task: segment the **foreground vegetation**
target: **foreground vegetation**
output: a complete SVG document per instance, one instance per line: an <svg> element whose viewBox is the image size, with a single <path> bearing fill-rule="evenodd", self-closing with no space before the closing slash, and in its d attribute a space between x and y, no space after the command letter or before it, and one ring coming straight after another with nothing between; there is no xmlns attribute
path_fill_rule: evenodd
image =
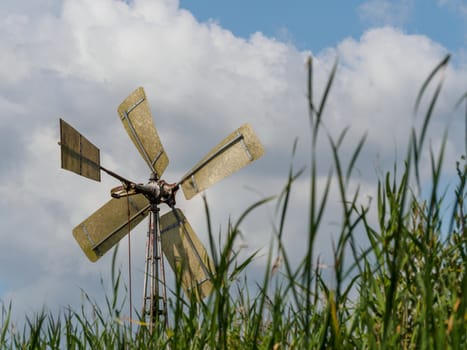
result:
<svg viewBox="0 0 467 350"><path fill-rule="evenodd" d="M82 310L64 310L59 316L44 312L26 319L24 329L18 330L10 322L11 306L3 305L0 317L0 349L27 349L133 349L154 348L189 349L319 349L377 349L382 348L413 349L459 349L467 347L467 272L466 183L467 165L465 156L460 156L458 162L447 166L456 168L457 177L453 192L445 192L439 183L443 173L444 140L439 152L435 154L425 142L428 128L442 85L441 73L450 60L447 56L432 72L421 88L416 104L419 113L422 97L429 100L421 128L413 130L407 148L403 169L395 167L380 179L373 207L362 205L358 190L350 192L349 184L357 160L364 146L364 137L357 142L349 159L342 159L341 151L346 129L334 140L323 127L323 113L336 71L335 65L321 99L317 105L313 99L312 60L309 61L309 110L311 143L309 168L310 180L308 229L303 235L306 239L306 252L298 265L293 265L283 245L291 191L297 178L304 175L291 167L284 189L275 199L279 218L273 229L275 239L269 251L267 268L253 293L243 274L255 255L240 261L233 249L242 221L253 211L271 199L266 199L252 205L228 230L223 246L217 250L210 229L210 248L217 269L214 278L215 292L203 302L185 300L178 285L169 299L170 327L166 330L158 329L151 333L143 326L139 328L121 320L121 283L119 275L112 266L113 295L107 297L107 304L102 308L86 295ZM314 250L315 239L321 224L331 188L334 184L338 186L341 206L339 234L334 246L333 280L324 277ZM317 140L330 144L334 163L324 188L318 188ZM422 152L428 152L431 172L430 194L424 198L419 195L421 187L420 161ZM361 239L363 234L367 243L362 248ZM205 201L209 229L209 208ZM431 96L426 97L429 86L433 92ZM467 100L465 94L458 105Z"/></svg>

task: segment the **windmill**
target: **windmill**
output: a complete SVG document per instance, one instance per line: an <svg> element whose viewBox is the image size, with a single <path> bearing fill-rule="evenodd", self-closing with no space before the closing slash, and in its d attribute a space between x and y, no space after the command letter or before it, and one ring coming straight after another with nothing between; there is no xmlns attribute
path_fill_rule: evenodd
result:
<svg viewBox="0 0 467 350"><path fill-rule="evenodd" d="M154 324L168 325L164 257L175 272L180 274L180 280L185 293L190 297L203 298L211 293L213 265L207 252L181 210L175 207L177 191L181 188L186 198L190 199L227 176L259 158L263 155L264 149L251 127L245 124L225 138L176 183L169 183L161 178L168 165L169 161L154 124L148 102L143 88L139 87L124 100L118 108L118 113L125 129L150 170L151 174L148 183L136 183L102 166L100 162L100 150L64 120L60 118L61 167L93 180L101 181L101 170L120 181L121 185L111 189L111 199L73 229L73 235L88 259L95 262L114 246L139 223L148 216L148 232L146 247L142 313L142 321L149 325L151 330ZM169 207L169 211L160 217L160 207L163 203Z"/></svg>

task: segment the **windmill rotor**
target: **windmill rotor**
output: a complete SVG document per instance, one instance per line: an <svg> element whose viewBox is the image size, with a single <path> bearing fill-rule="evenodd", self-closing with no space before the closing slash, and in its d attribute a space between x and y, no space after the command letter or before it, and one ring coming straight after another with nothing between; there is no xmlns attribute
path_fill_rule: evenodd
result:
<svg viewBox="0 0 467 350"><path fill-rule="evenodd" d="M214 266L206 250L181 210L175 207L177 191L181 188L186 199L190 199L221 180L261 157L264 152L264 148L249 124L245 124L225 138L215 147L176 183L169 183L161 178L169 163L168 157L163 147L152 117L144 89L140 86L119 105L118 111L121 121L130 138L150 170L152 175L147 183L136 183L102 166L100 162L100 150L64 120L60 118L61 167L77 174L96 181L101 181L101 170L120 181L121 185L110 189L111 199L73 229L73 235L81 248L90 261L95 262L147 217L149 217L148 234L146 245L146 258L142 317L147 318L150 326L158 322L167 325L167 314L164 257L177 275L186 294L200 299L210 294L213 288L211 280L214 273ZM171 209L160 217L160 204L165 204Z"/></svg>

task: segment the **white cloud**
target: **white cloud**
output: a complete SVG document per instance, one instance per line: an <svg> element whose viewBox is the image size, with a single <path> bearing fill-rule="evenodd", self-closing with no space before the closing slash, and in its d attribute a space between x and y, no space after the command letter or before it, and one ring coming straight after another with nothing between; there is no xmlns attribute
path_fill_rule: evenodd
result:
<svg viewBox="0 0 467 350"><path fill-rule="evenodd" d="M368 140L374 148L385 154L393 152L395 144L404 147L403 140L407 139L412 124L412 111L417 94L424 80L446 54L446 50L431 41L427 37L415 35L407 35L397 30L388 27L368 31L357 41L351 38L345 40L338 44L337 48L323 57L325 61L329 61L329 56L338 56L340 61L340 69L337 80L328 117L332 123L331 130L339 130L339 125L352 125L352 131L363 134L371 124L371 132L368 136Z"/></svg>
<svg viewBox="0 0 467 350"><path fill-rule="evenodd" d="M97 275L108 276L109 256L96 264L88 263L71 236L71 229L108 199L109 189L117 184L106 176L101 183L95 183L59 169L58 117L62 116L100 148L104 165L138 181L146 181L147 171L119 122L116 112L117 105L137 86L145 86L159 133L171 161L165 175L167 181L174 182L220 140L245 121L250 121L266 147L265 158L207 191L215 230L226 225L228 216L238 217L244 208L260 198L258 194L245 188L245 184L266 196L278 192L285 183L294 137L300 137L295 168L308 164L309 145L304 62L307 53L258 33L247 39L239 38L215 23L199 23L189 12L179 9L176 1L139 0L130 3L114 0L69 0L32 13L11 12L0 19L0 42L4 63L0 65L0 106L5 115L0 120L0 211L3 225L0 234L0 283L6 290L0 298L12 298L16 308L22 305L39 309L43 301L77 304L77 285L95 295L101 292ZM336 46L315 55L316 94L319 98L335 57L339 55L340 65L324 117L325 126L333 135L350 125L344 154L348 154L364 132L368 131L367 147L357 165L355 182L362 181L366 193L370 193L377 174L375 168L391 169L396 149L400 161L407 142L408 131L414 122L412 111L414 99L426 76L445 54L445 50L427 37L410 35L391 28L372 29L359 38L346 38ZM465 90L466 68L451 66L430 134L433 144L437 144L454 102ZM287 229L287 244L291 252L299 252L306 238L307 184L305 175L294 190ZM254 215L245 225L246 240L252 250L267 246L273 232L268 223L276 218L273 209L265 208ZM339 202L333 189L329 212L316 247L324 262L330 264L330 238ZM177 202L205 243L207 238L201 198L186 201L180 197ZM142 266L146 227L143 223L133 235L133 266ZM459 119L454 119L447 162L452 162L463 145L462 128L456 127ZM324 136L320 141L320 175L326 176L331 155ZM136 268L134 286L137 297L142 277L141 269ZM118 264L125 266L126 255L122 253ZM33 298L26 292L33 288L37 291Z"/></svg>

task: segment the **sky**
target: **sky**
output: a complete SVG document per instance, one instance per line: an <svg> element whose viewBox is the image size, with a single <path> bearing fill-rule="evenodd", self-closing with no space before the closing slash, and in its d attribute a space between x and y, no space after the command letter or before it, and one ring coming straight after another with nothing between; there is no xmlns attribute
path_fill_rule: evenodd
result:
<svg viewBox="0 0 467 350"><path fill-rule="evenodd" d="M88 261L70 234L73 228L109 199L109 189L120 184L104 174L100 184L60 169L59 120L61 116L101 149L101 164L137 182L146 182L148 170L122 127L116 111L119 104L138 86L144 86L158 131L170 162L163 179L174 183L224 137L244 123L249 121L266 149L264 157L206 191L214 230L225 233L229 218L237 219L245 208L266 196L278 194L285 184L290 165L306 169L293 188L285 235L286 249L298 264L307 238L308 183L306 174L310 145L305 62L313 55L315 96L319 100L334 62L338 59L337 74L326 105L324 125L333 137L349 126L341 157L348 158L364 134L367 141L350 182L352 188L360 187L361 203L368 203L376 194L377 180L396 163L401 168L411 126L420 124L421 117L413 113L416 96L428 74L448 53L452 56L427 139L435 150L439 148L445 129L449 132L445 153L446 184L455 176L455 163L464 152L464 115L453 107L467 89L467 2L460 0L295 1L291 2L250 1L100 0L7 0L0 3L0 275L0 303L12 303L16 320L45 307L55 310L68 306L79 307L82 289L99 301L109 289L111 253L94 264ZM242 225L244 256L258 249L261 254L248 271L251 280L262 277L267 250L278 222L275 202L256 210ZM331 249L340 216L337 190L333 187L315 250L324 264L332 264ZM142 288L146 226L143 222L132 234L133 298L137 309ZM202 197L186 201L180 193L176 200L204 244L208 242ZM324 184L332 158L325 138L319 139L319 185ZM128 242L125 238L120 245L117 263L126 279ZM429 181L428 155L422 155L422 181ZM298 147L293 160L291 155L295 139ZM421 110L426 109L428 98L424 98Z"/></svg>

